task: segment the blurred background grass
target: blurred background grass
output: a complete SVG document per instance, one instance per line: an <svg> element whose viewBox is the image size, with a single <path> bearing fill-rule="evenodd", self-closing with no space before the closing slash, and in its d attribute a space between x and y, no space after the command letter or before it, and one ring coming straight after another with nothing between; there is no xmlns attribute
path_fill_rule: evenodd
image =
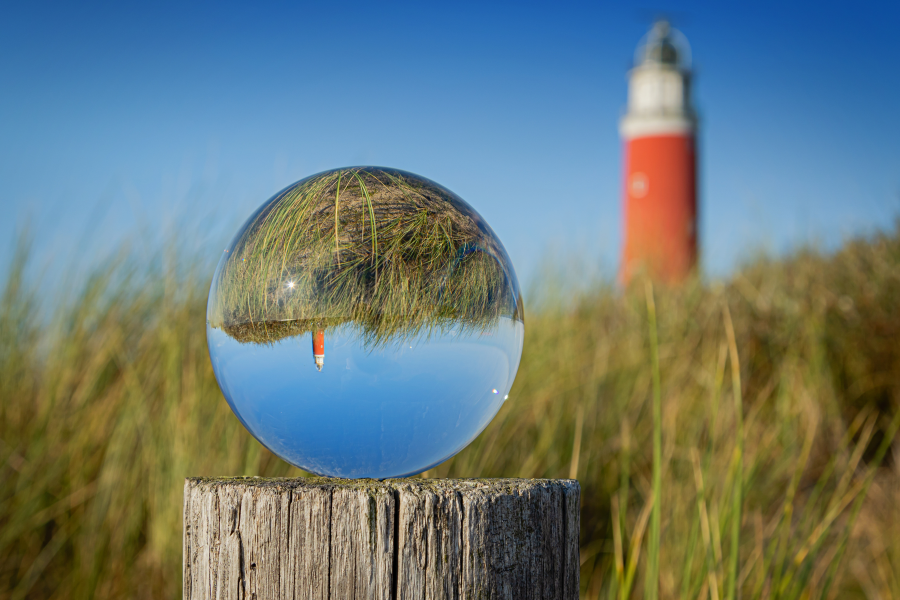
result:
<svg viewBox="0 0 900 600"><path fill-rule="evenodd" d="M849 242L829 256L808 249L779 260L759 258L722 284L695 281L674 290L639 285L626 294L605 283L555 296L539 283L543 299L527 313L525 352L511 396L487 430L458 456L425 474L430 477L577 477L582 485L582 595L587 598L631 597L710 598L900 597L900 482L895 434L900 409L900 225L891 232ZM177 256L178 243L150 262L124 253L46 297L45 287L29 283L27 242L21 243L2 291L0 321L0 598L127 597L176 597L180 590L183 477L205 475L295 476L302 474L259 447L233 416L215 384L206 349L205 310L211 265L192 265Z"/></svg>

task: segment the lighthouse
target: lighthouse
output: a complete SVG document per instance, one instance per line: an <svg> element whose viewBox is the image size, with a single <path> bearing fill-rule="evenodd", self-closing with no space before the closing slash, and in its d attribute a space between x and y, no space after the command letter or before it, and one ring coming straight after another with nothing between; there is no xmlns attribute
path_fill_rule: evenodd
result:
<svg viewBox="0 0 900 600"><path fill-rule="evenodd" d="M313 355L315 364L318 371L322 371L324 363L324 357L325 353L324 348L324 330L319 329L313 335Z"/></svg>
<svg viewBox="0 0 900 600"><path fill-rule="evenodd" d="M619 279L625 285L636 276L643 275L664 283L678 283L690 274L697 262L697 226L696 143L697 120L691 99L690 51L685 37L662 20L655 23L638 48L634 66L628 75L628 109L619 125L624 147L624 187L623 191L624 237Z"/></svg>

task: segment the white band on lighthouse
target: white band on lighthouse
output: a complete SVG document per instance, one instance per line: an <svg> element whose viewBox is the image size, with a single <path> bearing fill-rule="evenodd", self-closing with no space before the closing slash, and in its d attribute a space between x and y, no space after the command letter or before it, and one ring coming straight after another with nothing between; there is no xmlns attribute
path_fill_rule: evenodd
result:
<svg viewBox="0 0 900 600"><path fill-rule="evenodd" d="M662 135L693 135L696 127L695 119L682 115L626 115L620 123L620 136L626 140L643 137Z"/></svg>

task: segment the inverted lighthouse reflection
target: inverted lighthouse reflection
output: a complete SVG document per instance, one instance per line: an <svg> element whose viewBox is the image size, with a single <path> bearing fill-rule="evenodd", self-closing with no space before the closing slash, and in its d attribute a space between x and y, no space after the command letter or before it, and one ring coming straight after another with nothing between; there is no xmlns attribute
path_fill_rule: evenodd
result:
<svg viewBox="0 0 900 600"><path fill-rule="evenodd" d="M392 169L356 168L325 172L297 183L269 200L251 217L226 250L213 279L207 313L209 350L218 382L236 416L261 443L289 463L316 474L343 477L403 477L429 469L461 450L485 428L507 397L518 367L524 335L521 297L511 263L495 234L471 207L449 191L424 178Z"/></svg>

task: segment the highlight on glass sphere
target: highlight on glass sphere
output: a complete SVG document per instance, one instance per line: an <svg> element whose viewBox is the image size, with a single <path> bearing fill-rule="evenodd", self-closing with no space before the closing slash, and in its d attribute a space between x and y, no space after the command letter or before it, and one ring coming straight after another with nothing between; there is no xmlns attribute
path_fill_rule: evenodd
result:
<svg viewBox="0 0 900 600"><path fill-rule="evenodd" d="M259 442L288 463L315 474L334 477L379 479L414 475L439 464L463 449L486 427L508 396L519 364L524 336L523 304L513 267L498 237L476 211L454 193L423 177L389 168L357 167L326 171L301 180L268 200L249 218L225 250L213 277L207 308L208 346L216 378L233 412Z"/></svg>

